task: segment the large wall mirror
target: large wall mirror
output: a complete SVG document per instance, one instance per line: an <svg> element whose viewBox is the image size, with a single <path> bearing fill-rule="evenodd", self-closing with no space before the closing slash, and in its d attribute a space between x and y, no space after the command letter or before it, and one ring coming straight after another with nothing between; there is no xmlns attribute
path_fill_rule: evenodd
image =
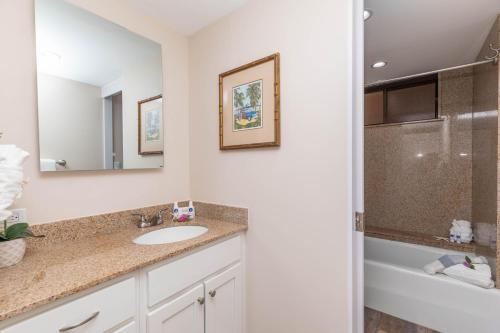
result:
<svg viewBox="0 0 500 333"><path fill-rule="evenodd" d="M40 171L94 170L159 168L163 166L164 135L163 118L161 45L69 3L63 0L35 0L37 79L40 163Z"/></svg>

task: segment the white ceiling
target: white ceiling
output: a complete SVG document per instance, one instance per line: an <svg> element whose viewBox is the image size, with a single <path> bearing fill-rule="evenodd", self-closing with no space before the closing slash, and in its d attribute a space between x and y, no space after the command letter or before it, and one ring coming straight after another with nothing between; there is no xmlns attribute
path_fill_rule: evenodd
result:
<svg viewBox="0 0 500 333"><path fill-rule="evenodd" d="M485 40L497 16L500 12L500 0L365 0L365 8L373 10L373 16L365 22L365 79L366 83L434 70L467 63L475 61L479 51ZM381 60L387 61L389 66L378 70L370 68L371 64ZM498 40L494 43L498 47Z"/></svg>
<svg viewBox="0 0 500 333"><path fill-rule="evenodd" d="M178 32L187 36L191 35L204 27L209 25L222 17L227 15L247 2L247 0L126 0L132 5L146 13L158 19L166 25L172 28Z"/></svg>
<svg viewBox="0 0 500 333"><path fill-rule="evenodd" d="M61 0L36 0L36 28L37 68L40 72L90 84L101 87L119 78L125 70L148 60L154 60L159 63L161 62L161 46L157 43L127 30L100 17Z"/></svg>

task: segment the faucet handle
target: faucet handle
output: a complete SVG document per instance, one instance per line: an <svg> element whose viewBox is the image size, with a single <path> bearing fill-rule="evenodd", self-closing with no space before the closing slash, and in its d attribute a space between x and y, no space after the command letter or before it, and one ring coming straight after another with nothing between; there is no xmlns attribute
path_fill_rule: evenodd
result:
<svg viewBox="0 0 500 333"><path fill-rule="evenodd" d="M141 213L133 213L130 215L135 216L139 216L140 218L140 222L138 222L138 227L143 228L141 227L145 227L148 223L147 219L145 215Z"/></svg>
<svg viewBox="0 0 500 333"><path fill-rule="evenodd" d="M158 216L162 216L164 212L165 212L169 209L165 208L162 208L164 209L160 209L157 214Z"/></svg>
<svg viewBox="0 0 500 333"><path fill-rule="evenodd" d="M157 214L157 219L156 224L162 224L164 221L163 213L169 209L166 208L162 208L164 209L160 209Z"/></svg>
<svg viewBox="0 0 500 333"><path fill-rule="evenodd" d="M141 220L142 221L146 221L146 216L144 214L140 213L133 213L130 215L135 216L139 216Z"/></svg>

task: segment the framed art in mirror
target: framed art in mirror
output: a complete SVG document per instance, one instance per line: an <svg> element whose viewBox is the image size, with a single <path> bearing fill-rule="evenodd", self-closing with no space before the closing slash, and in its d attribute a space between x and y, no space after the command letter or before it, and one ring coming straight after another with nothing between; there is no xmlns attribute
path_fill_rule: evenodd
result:
<svg viewBox="0 0 500 333"><path fill-rule="evenodd" d="M219 76L219 142L220 150L243 149L247 148L276 147L280 145L280 68L279 61L281 56L277 53L218 75Z"/></svg>
<svg viewBox="0 0 500 333"><path fill-rule="evenodd" d="M162 95L158 95L138 102L138 153L141 155L146 155L163 154L163 135L162 104Z"/></svg>

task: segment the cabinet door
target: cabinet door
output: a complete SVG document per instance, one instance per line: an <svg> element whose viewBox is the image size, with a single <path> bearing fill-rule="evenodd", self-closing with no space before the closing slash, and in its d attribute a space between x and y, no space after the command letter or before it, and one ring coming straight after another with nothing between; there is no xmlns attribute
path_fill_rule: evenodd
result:
<svg viewBox="0 0 500 333"><path fill-rule="evenodd" d="M124 326L114 330L108 331L105 333L136 333L137 331L137 326L135 321L130 323L129 323Z"/></svg>
<svg viewBox="0 0 500 333"><path fill-rule="evenodd" d="M148 314L147 321L148 333L204 333L204 287L200 284L194 288Z"/></svg>
<svg viewBox="0 0 500 333"><path fill-rule="evenodd" d="M206 302L206 333L237 333L241 332L242 320L242 306L241 265L237 264L218 275L210 279L205 282Z"/></svg>

